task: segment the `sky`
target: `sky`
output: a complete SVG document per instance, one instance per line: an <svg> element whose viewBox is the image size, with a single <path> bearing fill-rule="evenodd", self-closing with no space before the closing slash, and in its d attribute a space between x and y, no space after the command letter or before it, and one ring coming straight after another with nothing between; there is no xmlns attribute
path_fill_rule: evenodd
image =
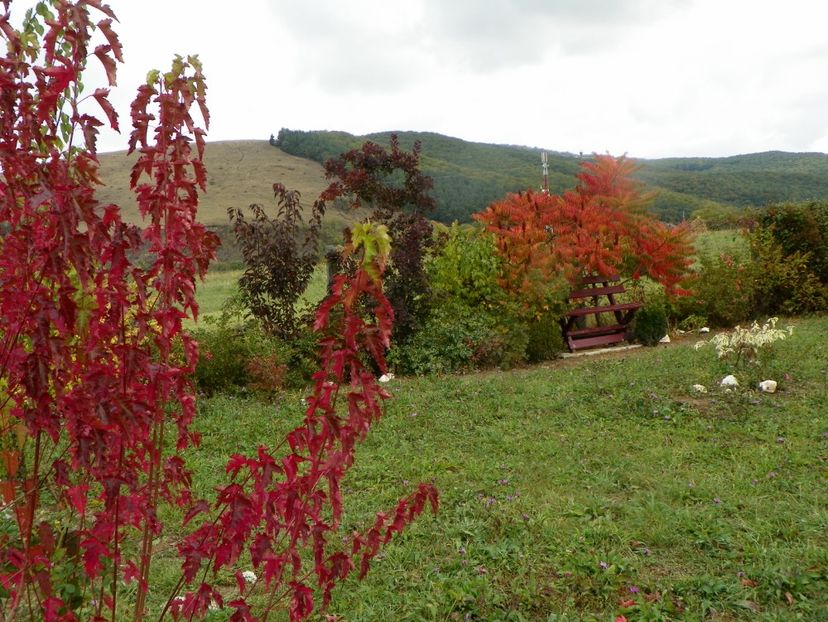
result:
<svg viewBox="0 0 828 622"><path fill-rule="evenodd" d="M471 141L539 147L555 151L622 154L644 158L679 156L723 156L772 150L828 152L828 3L821 0L117 0L108 0L122 23L115 25L126 55L112 99L128 128L129 102L150 68L167 69L174 54L198 54L204 65L212 120L207 140L266 139L283 127L295 130L340 130L358 134L390 130L435 132ZM99 151L125 149L126 137L109 132L100 136ZM33 3L13 0L13 16ZM91 71L85 82L91 86L97 77Z"/></svg>

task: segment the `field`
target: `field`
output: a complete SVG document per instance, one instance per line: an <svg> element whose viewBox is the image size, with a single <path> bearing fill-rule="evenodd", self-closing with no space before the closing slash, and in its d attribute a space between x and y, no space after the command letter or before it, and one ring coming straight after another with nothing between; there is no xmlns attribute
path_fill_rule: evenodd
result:
<svg viewBox="0 0 828 622"><path fill-rule="evenodd" d="M730 370L710 348L694 350L695 336L661 347L562 361L512 371L393 380L386 415L358 452L356 464L346 480L344 531L370 524L374 511L388 509L418 481L435 481L443 500L436 518L426 514L386 549L363 583L352 579L337 589L329 614L342 621L399 620L612 620L623 614L627 620L828 620L828 317L791 320L794 336L778 344L775 356L763 367L736 371L743 388L726 393L717 383ZM191 457L199 488L205 493L219 482L230 451L253 451L258 443L275 443L302 418L301 393L290 393L271 404L251 397L224 395L201 400L199 426L204 435L203 447ZM777 394L762 394L752 387L765 376L780 381ZM210 275L216 291L228 285L231 273ZM705 395L690 389L696 382L709 388ZM157 585L166 583L162 562Z"/></svg>
<svg viewBox="0 0 828 622"><path fill-rule="evenodd" d="M367 524L374 510L387 509L417 481L434 480L442 493L442 506L437 517L424 516L387 550L363 583L352 582L337 591L331 611L346 620L609 620L614 612L632 619L817 620L828 616L828 495L825 483L828 445L828 344L828 318L797 322L793 339L783 343L767 374L781 380L781 392L766 396L751 390L728 394L714 387L724 371L711 351L693 351L689 343L508 372L394 381L386 417L361 449L347 484L347 527ZM192 458L204 490L216 484L231 446L252 450L258 443L275 441L302 416L298 394L273 405L226 395L201 402L202 449ZM695 382L711 388L705 397L690 393ZM625 610L620 603L631 600L638 604Z"/></svg>

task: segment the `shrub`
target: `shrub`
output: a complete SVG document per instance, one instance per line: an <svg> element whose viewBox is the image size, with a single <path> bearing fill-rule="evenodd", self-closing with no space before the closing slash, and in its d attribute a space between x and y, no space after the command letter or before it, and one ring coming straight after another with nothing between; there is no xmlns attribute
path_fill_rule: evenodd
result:
<svg viewBox="0 0 828 622"><path fill-rule="evenodd" d="M668 327L666 311L663 300L658 300L654 302L646 304L636 313L634 324L634 338L645 346L653 346L659 343L660 339L666 335Z"/></svg>
<svg viewBox="0 0 828 622"><path fill-rule="evenodd" d="M434 199L428 195L434 183L419 171L421 144L416 141L411 152L401 149L396 134L390 136L390 151L371 141L366 141L361 148L351 150L324 163L326 178L333 180L320 196L320 203L345 199L351 207L373 207L371 220L386 225L392 241L390 260L385 281L385 291L394 311L395 319L393 339L395 343L407 340L419 327L427 311L428 285L423 260L432 241L432 224L425 216L435 208Z"/></svg>
<svg viewBox="0 0 828 622"><path fill-rule="evenodd" d="M299 191L289 191L281 184L274 184L273 189L278 205L277 216L271 220L261 205L249 205L254 218L249 222L240 209L230 208L228 213L237 244L241 249L246 269L239 281L241 295L252 316L261 322L267 332L285 338L292 338L299 329L302 321L297 311L297 302L309 283L318 259L318 242L324 205L319 202L314 204L305 238L300 242L302 221Z"/></svg>
<svg viewBox="0 0 828 622"><path fill-rule="evenodd" d="M200 392L209 395L225 392L232 393L247 389L268 393L285 388L299 388L307 386L316 367L318 356L317 335L308 327L300 328L289 341L268 334L257 322L235 323L225 320L211 322L209 326L192 331L193 336L199 343L199 357L195 372L195 381Z"/></svg>
<svg viewBox="0 0 828 622"><path fill-rule="evenodd" d="M697 277L693 285L694 295L678 299L672 302L670 315L679 321L691 315L707 318L710 325L716 327L729 327L750 318L753 313L755 286L755 277L752 261L746 255L722 253L718 255L703 255L699 257Z"/></svg>
<svg viewBox="0 0 828 622"><path fill-rule="evenodd" d="M828 307L828 289L811 269L811 253L797 250L788 254L771 229L760 228L749 235L749 241L754 279L754 312L761 315L810 313Z"/></svg>
<svg viewBox="0 0 828 622"><path fill-rule="evenodd" d="M400 373L423 374L446 373L498 366L510 367L524 360L528 336L525 326L514 313L505 312L505 308L491 310L459 304L441 306L434 310L422 329L405 344L393 347L389 359Z"/></svg>
<svg viewBox="0 0 828 622"><path fill-rule="evenodd" d="M781 247L784 255L791 256L797 253L801 255L809 254L809 264L812 271L823 284L828 285L828 201L816 202L790 203L774 205L761 212L758 219L758 230L766 230Z"/></svg>
<svg viewBox="0 0 828 622"><path fill-rule="evenodd" d="M527 335L526 358L530 363L536 363L552 359L564 350L564 343L559 319L561 314L550 312L527 322Z"/></svg>
<svg viewBox="0 0 828 622"><path fill-rule="evenodd" d="M492 235L482 230L455 223L438 236L437 247L427 261L426 268L431 288L433 303L437 305L450 300L471 307L481 306L491 308L507 302L508 298L498 281L502 268L502 261L497 252Z"/></svg>
<svg viewBox="0 0 828 622"><path fill-rule="evenodd" d="M772 354L775 342L785 339L793 334L793 327L789 326L784 329L775 328L779 318L771 317L762 326L755 321L750 328L743 328L737 325L731 332L718 334L707 341L701 341L694 346L697 350L709 344L716 348L718 359L732 361L736 367L750 363L760 364Z"/></svg>

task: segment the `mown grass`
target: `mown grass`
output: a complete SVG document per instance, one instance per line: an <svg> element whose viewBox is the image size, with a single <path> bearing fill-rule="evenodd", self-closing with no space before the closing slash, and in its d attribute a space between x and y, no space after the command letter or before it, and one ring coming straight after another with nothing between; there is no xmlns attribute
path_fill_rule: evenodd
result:
<svg viewBox="0 0 828 622"><path fill-rule="evenodd" d="M775 357L761 370L739 371L742 389L726 393L716 383L728 370L711 349L693 350L689 341L595 358L576 359L507 372L394 380L385 416L358 451L356 463L346 480L344 532L370 524L374 511L388 509L418 481L434 481L443 495L438 515L425 515L386 548L364 581L349 580L337 589L329 613L339 620L612 620L620 614L631 620L828 620L828 317L796 320L794 337L778 344ZM222 396L201 400L199 422L204 444L191 458L198 489L205 494L223 479L223 464L230 453L275 443L302 418L301 394L290 394L274 405L248 398ZM764 375L780 381L778 394L762 394L750 387ZM159 592L168 582L172 553L160 554ZM693 393L690 387L697 382L709 387L708 394Z"/></svg>
<svg viewBox="0 0 828 622"><path fill-rule="evenodd" d="M238 282L244 271L242 268L234 270L222 270L212 271L207 274L204 283L197 283L197 299L199 306L199 316L202 323L205 319L219 316L227 301L238 293ZM302 300L314 304L322 300L325 294L327 279L326 266L320 263L315 269Z"/></svg>

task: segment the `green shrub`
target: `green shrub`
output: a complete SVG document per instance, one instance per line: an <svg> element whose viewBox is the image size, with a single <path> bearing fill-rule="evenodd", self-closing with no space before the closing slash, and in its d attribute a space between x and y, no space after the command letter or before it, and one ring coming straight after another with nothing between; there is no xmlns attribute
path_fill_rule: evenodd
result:
<svg viewBox="0 0 828 622"><path fill-rule="evenodd" d="M755 313L760 315L799 314L817 311L828 308L828 290L811 268L811 253L798 250L788 254L772 230L759 228L750 235L750 249L753 262Z"/></svg>
<svg viewBox="0 0 828 622"><path fill-rule="evenodd" d="M267 393L273 393L285 388L297 388L306 386L315 370L318 358L317 335L309 328L300 328L291 340L286 341L270 335L253 321L242 324L229 323L226 319L212 322L209 326L191 331L199 344L200 351L195 373L195 381L199 391L208 395L219 393L231 393L246 389Z"/></svg>
<svg viewBox="0 0 828 622"><path fill-rule="evenodd" d="M828 285L828 201L792 203L773 205L761 212L758 221L758 231L766 231L780 245L785 256L792 256L797 253L809 256L809 267L823 285Z"/></svg>
<svg viewBox="0 0 828 622"><path fill-rule="evenodd" d="M245 327L213 326L193 330L192 334L199 344L199 357L195 372L195 382L200 392L209 395L217 393L238 391L242 387L246 387L251 379L248 370L248 363L251 357Z"/></svg>
<svg viewBox="0 0 828 622"><path fill-rule="evenodd" d="M700 256L697 271L697 278L693 283L691 296L679 298L671 303L670 315L675 321L680 321L690 316L706 317L712 327L731 327L750 318L754 315L755 272L750 257L741 253L722 253L718 255L708 254Z"/></svg>
<svg viewBox="0 0 828 622"><path fill-rule="evenodd" d="M493 237L483 230L466 226L460 226L456 222L438 237L437 248L427 262L427 272L435 305L450 300L471 308L480 307L492 308L507 302L507 296L499 284L502 262L496 251Z"/></svg>
<svg viewBox="0 0 828 622"><path fill-rule="evenodd" d="M644 345L651 346L658 344L660 339L666 335L668 327L666 310L663 300L659 300L646 304L639 309L635 317L633 334L635 339Z"/></svg>
<svg viewBox="0 0 828 622"><path fill-rule="evenodd" d="M527 338L526 357L529 362L536 363L554 358L564 350L564 344L559 319L560 313L548 313L527 323Z"/></svg>
<svg viewBox="0 0 828 622"><path fill-rule="evenodd" d="M528 336L526 327L516 316L505 308L486 310L480 307L474 308L461 304L441 305L434 310L421 330L405 344L393 347L388 359L398 372L417 375L445 373L491 367L510 367L524 360Z"/></svg>

